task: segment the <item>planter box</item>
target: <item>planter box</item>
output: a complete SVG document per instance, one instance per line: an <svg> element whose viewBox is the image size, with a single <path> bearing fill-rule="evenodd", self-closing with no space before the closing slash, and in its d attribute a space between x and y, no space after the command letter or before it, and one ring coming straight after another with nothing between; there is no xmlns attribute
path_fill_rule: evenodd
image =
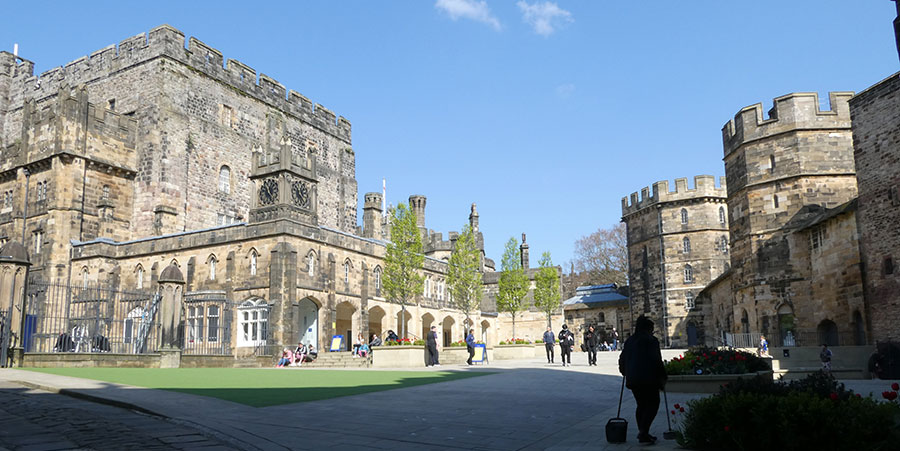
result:
<svg viewBox="0 0 900 451"><path fill-rule="evenodd" d="M411 368L424 367L427 352L425 346L378 346L373 349L372 356L372 366L376 368Z"/></svg>
<svg viewBox="0 0 900 451"><path fill-rule="evenodd" d="M669 376L666 386L666 390L675 393L717 393L722 385L727 384L741 378L750 378L759 375L763 375L772 378L773 371L769 370L752 373L741 374L701 375L679 375Z"/></svg>
<svg viewBox="0 0 900 451"><path fill-rule="evenodd" d="M536 347L532 344L526 344L524 345L499 345L493 348L494 351L492 357L498 360L531 359L535 358L536 353ZM541 348L543 350L543 344Z"/></svg>

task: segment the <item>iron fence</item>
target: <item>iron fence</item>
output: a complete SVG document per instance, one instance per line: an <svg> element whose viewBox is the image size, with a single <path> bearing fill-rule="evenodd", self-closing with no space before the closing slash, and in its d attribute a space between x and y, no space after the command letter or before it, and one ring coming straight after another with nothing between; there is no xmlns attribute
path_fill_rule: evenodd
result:
<svg viewBox="0 0 900 451"><path fill-rule="evenodd" d="M234 305L226 299L224 292L203 292L201 293L188 293L184 299L184 324L183 335L184 342L183 353L194 355L231 355L233 351L231 325L233 321Z"/></svg>
<svg viewBox="0 0 900 451"><path fill-rule="evenodd" d="M850 332L842 333L832 331L799 330L795 331L777 332L764 334L758 333L751 333L725 334L725 345L740 348L758 348L760 341L760 336L765 334L769 347L786 347L819 346L826 343L830 346L842 346L865 345L866 343Z"/></svg>
<svg viewBox="0 0 900 451"><path fill-rule="evenodd" d="M10 346L10 338L9 334L10 326L10 315L4 311L0 311L0 367L7 367L9 363L8 360L8 350Z"/></svg>
<svg viewBox="0 0 900 451"><path fill-rule="evenodd" d="M159 324L155 317L159 307L160 295L149 292L117 290L99 285L85 284L74 286L59 282L49 282L32 278L26 285L26 303L23 336L23 345L25 352L77 352L82 353L101 352L135 354L155 352L158 341Z"/></svg>

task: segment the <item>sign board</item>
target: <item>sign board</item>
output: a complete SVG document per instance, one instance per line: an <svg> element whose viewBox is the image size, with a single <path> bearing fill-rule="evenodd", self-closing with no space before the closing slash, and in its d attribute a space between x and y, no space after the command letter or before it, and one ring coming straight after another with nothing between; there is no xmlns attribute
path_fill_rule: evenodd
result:
<svg viewBox="0 0 900 451"><path fill-rule="evenodd" d="M488 358L486 350L486 344L475 344L474 349L474 355L472 359L473 362L486 363L488 362Z"/></svg>
<svg viewBox="0 0 900 451"><path fill-rule="evenodd" d="M332 352L337 352L342 350L343 335L336 335L332 337L331 345L329 351Z"/></svg>

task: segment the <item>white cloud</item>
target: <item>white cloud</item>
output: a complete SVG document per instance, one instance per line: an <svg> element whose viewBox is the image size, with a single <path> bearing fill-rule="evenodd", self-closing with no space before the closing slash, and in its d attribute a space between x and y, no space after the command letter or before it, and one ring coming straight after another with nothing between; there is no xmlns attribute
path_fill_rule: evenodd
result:
<svg viewBox="0 0 900 451"><path fill-rule="evenodd" d="M535 32L545 37L550 35L556 31L559 27L567 23L574 21L570 12L560 8L556 3L547 1L539 3L530 4L524 1L518 1L517 5L523 15L523 21L532 26Z"/></svg>
<svg viewBox="0 0 900 451"><path fill-rule="evenodd" d="M576 90L576 86L571 83L567 83L557 86L555 89L557 96L563 99L569 98Z"/></svg>
<svg viewBox="0 0 900 451"><path fill-rule="evenodd" d="M437 0L435 4L435 8L442 10L448 14L452 20L456 20L460 18L469 19L487 24L498 31L502 28L499 20L492 15L490 9L485 1L468 0Z"/></svg>

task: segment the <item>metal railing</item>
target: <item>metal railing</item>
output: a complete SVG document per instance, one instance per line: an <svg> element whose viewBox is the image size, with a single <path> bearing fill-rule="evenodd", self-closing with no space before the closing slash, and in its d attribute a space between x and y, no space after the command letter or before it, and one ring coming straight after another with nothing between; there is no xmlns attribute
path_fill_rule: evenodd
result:
<svg viewBox="0 0 900 451"><path fill-rule="evenodd" d="M831 346L842 346L865 345L865 341L860 342L859 337L855 337L853 333L849 332L840 333L836 332L824 332L812 330L799 330L795 331L778 332L764 334L758 333L748 333L726 334L724 345L739 348L758 348L760 341L760 336L765 334L769 347L783 347L820 346L825 343Z"/></svg>
<svg viewBox="0 0 900 451"><path fill-rule="evenodd" d="M208 293L187 294L184 299L183 353L190 355L229 355L233 353L231 326L233 319L234 305L225 298L224 292L208 292Z"/></svg>
<svg viewBox="0 0 900 451"><path fill-rule="evenodd" d="M155 352L159 331L159 324L156 318L155 306L159 301L158 295L148 292L114 290L99 285L85 284L73 286L58 282L48 282L32 278L26 285L26 302L23 341L25 352L78 352L82 353L101 352L136 354Z"/></svg>

